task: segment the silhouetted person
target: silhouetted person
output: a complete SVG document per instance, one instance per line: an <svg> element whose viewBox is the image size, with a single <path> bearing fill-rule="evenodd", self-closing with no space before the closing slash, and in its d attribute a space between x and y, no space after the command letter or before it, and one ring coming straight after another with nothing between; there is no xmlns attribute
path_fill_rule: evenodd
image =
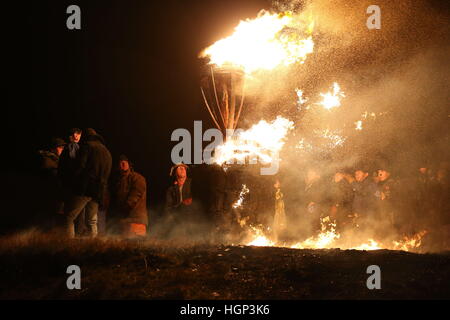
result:
<svg viewBox="0 0 450 320"><path fill-rule="evenodd" d="M334 176L331 185L330 193L331 211L332 218L336 220L337 224L337 228L341 231L348 227L351 222L350 215L352 210L353 194L353 190L348 178L344 172L337 172Z"/></svg>
<svg viewBox="0 0 450 320"><path fill-rule="evenodd" d="M377 217L375 216L376 212L376 195L378 190L377 185L369 175L369 170L360 166L355 172L355 179L352 184L354 195L352 206L352 212L355 217L358 224L363 228L368 227L367 223L371 220L375 220Z"/></svg>
<svg viewBox="0 0 450 320"><path fill-rule="evenodd" d="M59 138L54 138L51 143L50 150L40 150L39 153L41 156L41 166L40 164L41 171L44 175L48 175L56 177L58 172L59 159L63 151L66 144L64 140Z"/></svg>
<svg viewBox="0 0 450 320"><path fill-rule="evenodd" d="M68 236L73 238L75 235L74 221L83 209L86 209L86 215L89 228L89 236L96 237L98 232L97 225L97 216L99 205L104 199L106 192L108 180L111 171L112 163L111 154L104 144L103 138L96 133L94 129L86 129L85 138L80 149L80 161L75 177L76 181L74 191L74 195L70 200L65 209L67 232Z"/></svg>
<svg viewBox="0 0 450 320"><path fill-rule="evenodd" d="M390 228L399 228L400 220L398 214L399 214L397 209L399 204L399 189L398 182L392 178L390 169L384 166L377 171L378 175L378 190L376 194L378 198L378 216L386 228L380 229L384 233L388 232Z"/></svg>
<svg viewBox="0 0 450 320"><path fill-rule="evenodd" d="M318 170L310 168L306 173L303 186L300 190L300 197L301 205L300 210L302 211L302 215L300 223L305 223L310 225L313 229L314 232L320 230L321 224L320 222L322 217L324 217L326 212L326 204L327 200L325 196L324 189L324 185Z"/></svg>
<svg viewBox="0 0 450 320"><path fill-rule="evenodd" d="M275 207L273 221L272 228L274 232L275 239L279 239L283 234L286 230L287 224L285 211L284 196L281 190L281 184L279 179L276 179L274 186L275 191L274 196L274 201Z"/></svg>
<svg viewBox="0 0 450 320"><path fill-rule="evenodd" d="M60 210L62 206L62 191L61 182L57 174L60 157L66 144L64 140L59 138L53 138L49 150L43 150L39 151L41 158L41 162L40 169L41 173L40 178L41 183L37 192L40 194L39 199L39 205L38 214L35 218L37 223L45 229L50 229L54 227L57 219L57 214Z"/></svg>
<svg viewBox="0 0 450 320"><path fill-rule="evenodd" d="M63 186L63 201L67 204L74 195L76 183L76 175L80 162L80 143L82 135L82 130L78 128L72 128L69 133L69 142L61 156L59 164L58 173ZM76 232L79 235L87 234L88 230L86 219L85 210L83 209L75 220Z"/></svg>

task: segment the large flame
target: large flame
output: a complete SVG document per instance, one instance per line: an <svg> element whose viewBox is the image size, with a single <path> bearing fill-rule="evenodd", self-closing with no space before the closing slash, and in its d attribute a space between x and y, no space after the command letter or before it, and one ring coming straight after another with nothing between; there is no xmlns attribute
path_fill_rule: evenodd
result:
<svg viewBox="0 0 450 320"><path fill-rule="evenodd" d="M293 122L280 116L270 123L264 120L254 125L249 129L245 131L237 131L233 136L228 138L225 143L217 147L215 151L214 162L220 164L227 162L231 162L238 161L238 163L245 163L246 159L253 161L259 160L263 164L271 163L276 160L285 142L285 138L289 130L294 126Z"/></svg>
<svg viewBox="0 0 450 320"><path fill-rule="evenodd" d="M298 62L303 63L307 55L313 52L314 43L311 36L313 25L313 21L306 25L302 25L299 17L294 15L290 12L279 14L271 14L263 9L254 20L248 19L239 23L232 35L224 39L218 41L203 51L200 55L202 57L209 57L211 63L220 67L229 66L242 68L247 73L251 73L257 70L271 70L282 65L286 66ZM307 35L307 39L302 39L303 34Z"/></svg>
<svg viewBox="0 0 450 320"><path fill-rule="evenodd" d="M246 244L249 246L274 246L276 245L275 242L274 242L265 236L263 230L260 229L255 227L250 227L253 233L253 239L249 242Z"/></svg>
<svg viewBox="0 0 450 320"><path fill-rule="evenodd" d="M312 248L327 248L333 244L336 240L340 238L340 235L336 231L336 223L331 221L329 217L321 218L321 232L315 237L311 237L302 242L297 243L291 246L291 248L299 249Z"/></svg>

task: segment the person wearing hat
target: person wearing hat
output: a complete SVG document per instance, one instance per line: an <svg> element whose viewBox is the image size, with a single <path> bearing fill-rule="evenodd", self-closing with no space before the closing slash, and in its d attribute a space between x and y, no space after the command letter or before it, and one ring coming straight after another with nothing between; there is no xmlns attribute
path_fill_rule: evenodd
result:
<svg viewBox="0 0 450 320"><path fill-rule="evenodd" d="M53 138L49 150L40 150L39 152L41 156L42 160L41 165L41 169L49 173L54 176L57 176L57 172L58 168L59 160L62 153L66 144L64 140L60 138Z"/></svg>
<svg viewBox="0 0 450 320"><path fill-rule="evenodd" d="M134 171L132 164L125 155L121 155L118 162L119 172L117 179L112 186L112 202L113 210L117 219L120 233L127 238L142 237L146 235L148 223L148 216L146 198L147 189L146 180L142 175Z"/></svg>
<svg viewBox="0 0 450 320"><path fill-rule="evenodd" d="M96 237L98 232L97 223L97 217L99 205L103 203L107 190L108 181L112 166L112 158L110 153L104 143L104 139L92 128L85 130L84 141L80 148L79 162L76 170L75 179L74 193L65 208L67 234L69 238L75 237L75 229L74 222L83 209L86 209L86 214L89 232L90 237Z"/></svg>
<svg viewBox="0 0 450 320"><path fill-rule="evenodd" d="M192 212L191 211L192 200L191 185L191 179L187 177L187 172L188 166L182 163L173 166L170 171L170 176L174 178L173 183L168 189L166 193L165 212L167 216L171 216L176 219L183 217L187 218L191 217Z"/></svg>

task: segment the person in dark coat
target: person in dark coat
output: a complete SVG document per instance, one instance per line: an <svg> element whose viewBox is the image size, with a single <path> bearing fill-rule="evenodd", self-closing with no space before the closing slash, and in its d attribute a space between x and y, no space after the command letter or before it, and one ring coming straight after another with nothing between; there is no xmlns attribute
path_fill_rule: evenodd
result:
<svg viewBox="0 0 450 320"><path fill-rule="evenodd" d="M399 204L399 184L397 180L393 178L391 174L391 170L386 166L382 166L378 171L378 185L377 183L378 190L376 194L378 198L378 215L382 223L379 228L382 234L389 233L389 229L399 229L400 218L398 210Z"/></svg>
<svg viewBox="0 0 450 320"><path fill-rule="evenodd" d="M41 163L40 167L43 174L46 175L50 175L56 178L58 171L58 167L61 154L62 154L66 144L64 140L60 138L54 138L51 145L50 150L40 150L39 153L41 157Z"/></svg>
<svg viewBox="0 0 450 320"><path fill-rule="evenodd" d="M38 194L37 213L32 219L36 219L35 223L43 227L44 230L52 229L55 225L57 221L57 213L62 209L62 191L61 182L57 175L60 158L66 144L64 140L60 138L54 138L49 149L39 151L41 159L40 169L39 190L35 190Z"/></svg>
<svg viewBox="0 0 450 320"><path fill-rule="evenodd" d="M169 187L166 193L166 197L165 210L167 214L175 214L177 215L190 213L191 209L192 202L191 179L187 177L187 165L183 164L178 164L172 167L170 174L174 179L173 185Z"/></svg>
<svg viewBox="0 0 450 320"><path fill-rule="evenodd" d="M79 161L79 157L80 141L82 133L81 129L75 128L70 130L69 142L61 155L58 168L58 175L65 189L68 190L73 191L75 184L75 174L78 169Z"/></svg>
<svg viewBox="0 0 450 320"><path fill-rule="evenodd" d="M78 169L80 159L79 158L80 142L82 135L82 130L78 128L72 128L69 133L69 142L61 155L58 168L58 175L62 183L63 191L63 201L67 204L68 202L74 194L74 190L76 183L76 173ZM86 234L88 231L86 220L85 210L83 209L76 219L75 223L76 225L76 234L81 235Z"/></svg>
<svg viewBox="0 0 450 320"><path fill-rule="evenodd" d="M170 175L173 178L171 186L169 186L166 192L166 199L164 209L163 225L164 227L164 236L169 237L177 237L188 238L200 235L199 222L200 224L200 211L197 200L194 204L193 197L193 186L191 178L188 177L187 170L188 169L187 165L181 163L175 165L171 168Z"/></svg>
<svg viewBox="0 0 450 320"><path fill-rule="evenodd" d="M148 218L146 198L147 188L145 178L134 170L128 159L125 155L121 155L119 159L119 175L114 183L112 187L112 192L113 210L115 214L115 218L118 220L120 233L126 237L145 236L148 224Z"/></svg>
<svg viewBox="0 0 450 320"><path fill-rule="evenodd" d="M301 190L300 200L301 218L306 225L310 227L313 232L319 231L321 228L321 219L326 216L326 200L323 180L318 170L314 168L311 168L307 170Z"/></svg>
<svg viewBox="0 0 450 320"><path fill-rule="evenodd" d="M85 140L80 149L80 158L79 165L76 172L76 182L74 188L74 195L69 202L65 209L67 233L69 237L73 238L75 236L74 221L84 208L86 209L87 222L89 226L89 234L93 237L97 237L97 217L99 205L103 202L107 189L107 185L112 165L112 159L109 151L104 144L103 138L96 133L94 129L86 129Z"/></svg>
<svg viewBox="0 0 450 320"><path fill-rule="evenodd" d="M329 198L331 203L331 217L335 219L337 224L337 228L342 231L350 225L351 221L350 216L351 212L351 208L353 200L353 190L348 177L346 173L342 172L337 172L334 176L331 185Z"/></svg>

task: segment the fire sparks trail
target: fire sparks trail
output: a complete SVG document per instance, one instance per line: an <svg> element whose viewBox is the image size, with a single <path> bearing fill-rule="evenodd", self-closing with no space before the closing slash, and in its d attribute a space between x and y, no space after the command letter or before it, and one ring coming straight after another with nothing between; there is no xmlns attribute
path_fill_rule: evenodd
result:
<svg viewBox="0 0 450 320"><path fill-rule="evenodd" d="M318 130L315 130L314 133L320 137L329 140L328 147L332 149L338 146L342 146L345 142L346 138L338 134L340 132L335 131L331 131L328 129L322 131Z"/></svg>
<svg viewBox="0 0 450 320"><path fill-rule="evenodd" d="M229 137L225 143L217 147L214 162L218 164L228 163L236 161L243 164L247 158L251 161L256 161L258 158L264 164L272 163L276 158L281 150L285 142L285 137L288 131L292 129L294 125L292 121L282 117L278 117L270 123L263 120L256 124L246 131L236 131L235 135Z"/></svg>
<svg viewBox="0 0 450 320"><path fill-rule="evenodd" d="M232 35L224 39L218 41L203 51L200 55L202 57L209 57L210 63L221 67L228 66L241 68L248 74L258 70L272 70L277 67L282 65L286 66L296 63L303 63L307 55L313 52L314 43L311 36L313 25L311 21L307 27L306 23L300 30L300 19L289 12L278 14L271 14L263 9L256 18L252 20L248 19L239 23ZM306 39L300 38L306 33Z"/></svg>
<svg viewBox="0 0 450 320"><path fill-rule="evenodd" d="M242 185L242 190L240 191L239 198L233 205L233 208L236 209L241 207L246 194L250 193L249 192L249 190L245 184Z"/></svg>
<svg viewBox="0 0 450 320"><path fill-rule="evenodd" d="M328 92L324 94L323 93L319 94L321 95L323 99L319 104L323 106L325 109L329 110L333 108L340 107L341 103L340 101L340 97L345 97L345 94L340 90L340 86L335 82L334 84L333 82L333 88L332 92Z"/></svg>

